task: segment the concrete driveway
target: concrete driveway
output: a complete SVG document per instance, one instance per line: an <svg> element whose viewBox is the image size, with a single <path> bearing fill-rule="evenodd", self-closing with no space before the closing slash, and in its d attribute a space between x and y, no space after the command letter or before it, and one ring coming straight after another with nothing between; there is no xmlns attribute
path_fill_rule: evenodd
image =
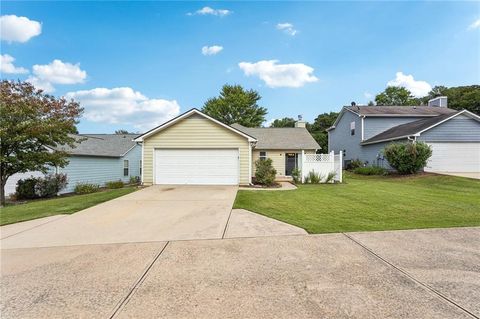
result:
<svg viewBox="0 0 480 319"><path fill-rule="evenodd" d="M2 248L19 248L95 244L120 243L196 239L205 239L222 238L237 191L237 186L152 186L116 199L109 201L76 213L6 238L1 241ZM15 232L10 229L9 233Z"/></svg>
<svg viewBox="0 0 480 319"><path fill-rule="evenodd" d="M454 176L465 177L475 179L480 179L480 172L432 172L434 173L444 175L449 175Z"/></svg>
<svg viewBox="0 0 480 319"><path fill-rule="evenodd" d="M454 228L450 229L419 230L294 236L282 236L212 240L199 240L15 249L2 249L1 254L2 277L0 283L1 294L0 309L3 318L273 318L475 318L480 316L480 228Z"/></svg>
<svg viewBox="0 0 480 319"><path fill-rule="evenodd" d="M2 249L83 245L100 244L153 242L163 241L202 239L212 239L282 235L306 234L306 230L244 210L232 210L237 190L237 186L153 186L141 190L70 215L60 215L0 227Z"/></svg>

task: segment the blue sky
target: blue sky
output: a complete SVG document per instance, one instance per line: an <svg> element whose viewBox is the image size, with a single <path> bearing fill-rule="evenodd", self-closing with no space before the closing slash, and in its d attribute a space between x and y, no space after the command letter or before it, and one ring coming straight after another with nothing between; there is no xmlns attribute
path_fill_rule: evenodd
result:
<svg viewBox="0 0 480 319"><path fill-rule="evenodd" d="M310 121L323 112L336 111L353 100L363 105L388 84L405 86L420 94L435 85L458 86L480 83L480 2L181 2L2 2L2 16L11 17L2 21L2 79L27 79L59 96L64 95L80 100L86 111L78 129L83 133L108 133L120 128L141 132L193 107L201 108L206 99L217 95L223 83L238 84L258 91L263 97L259 104L268 108L267 120L301 114ZM209 55L202 54L202 47L222 46L219 52Z"/></svg>

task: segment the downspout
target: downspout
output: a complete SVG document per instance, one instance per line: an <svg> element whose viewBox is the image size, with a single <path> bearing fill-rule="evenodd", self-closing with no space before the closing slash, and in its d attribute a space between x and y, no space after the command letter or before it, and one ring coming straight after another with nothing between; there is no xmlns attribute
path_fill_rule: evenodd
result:
<svg viewBox="0 0 480 319"><path fill-rule="evenodd" d="M361 116L361 140L364 141L364 120L365 116Z"/></svg>
<svg viewBox="0 0 480 319"><path fill-rule="evenodd" d="M252 148L254 147L255 143L256 142L249 142L249 171L248 175L249 179L249 185L253 185L252 180Z"/></svg>

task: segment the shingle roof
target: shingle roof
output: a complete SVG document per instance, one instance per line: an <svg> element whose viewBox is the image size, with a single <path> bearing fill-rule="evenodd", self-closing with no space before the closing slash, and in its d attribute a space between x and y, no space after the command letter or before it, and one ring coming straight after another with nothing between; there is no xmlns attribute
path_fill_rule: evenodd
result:
<svg viewBox="0 0 480 319"><path fill-rule="evenodd" d="M308 131L304 128L251 128L245 127L239 124L233 124L232 127L256 138L257 139L256 148L259 149L280 149L284 150L319 149L321 148Z"/></svg>
<svg viewBox="0 0 480 319"><path fill-rule="evenodd" d="M361 115L368 116L384 116L395 115L400 116L402 115L407 116L435 116L445 114L451 114L456 112L455 110L444 107L420 106L347 106L346 108L352 111Z"/></svg>
<svg viewBox="0 0 480 319"><path fill-rule="evenodd" d="M74 136L79 142L75 148L71 148L68 146L57 147L58 150L63 150L72 155L74 155L108 157L121 157L137 143L132 140L139 134L80 134Z"/></svg>
<svg viewBox="0 0 480 319"><path fill-rule="evenodd" d="M445 114L427 118L422 119L404 124L393 127L366 140L360 144L369 144L387 140L393 140L407 136L411 136L420 132L425 129L430 127L450 117L452 117L453 113L449 114Z"/></svg>

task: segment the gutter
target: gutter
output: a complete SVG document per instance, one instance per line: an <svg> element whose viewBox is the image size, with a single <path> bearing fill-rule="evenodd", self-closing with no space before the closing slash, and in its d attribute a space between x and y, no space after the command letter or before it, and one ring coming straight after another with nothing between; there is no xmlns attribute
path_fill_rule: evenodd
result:
<svg viewBox="0 0 480 319"><path fill-rule="evenodd" d="M359 144L362 145L367 145L379 143L384 142L393 141L406 138L410 140L410 137L414 137L416 141L416 137L420 136L419 132L414 134L411 134L397 137L384 139L372 141L370 142L363 142Z"/></svg>

